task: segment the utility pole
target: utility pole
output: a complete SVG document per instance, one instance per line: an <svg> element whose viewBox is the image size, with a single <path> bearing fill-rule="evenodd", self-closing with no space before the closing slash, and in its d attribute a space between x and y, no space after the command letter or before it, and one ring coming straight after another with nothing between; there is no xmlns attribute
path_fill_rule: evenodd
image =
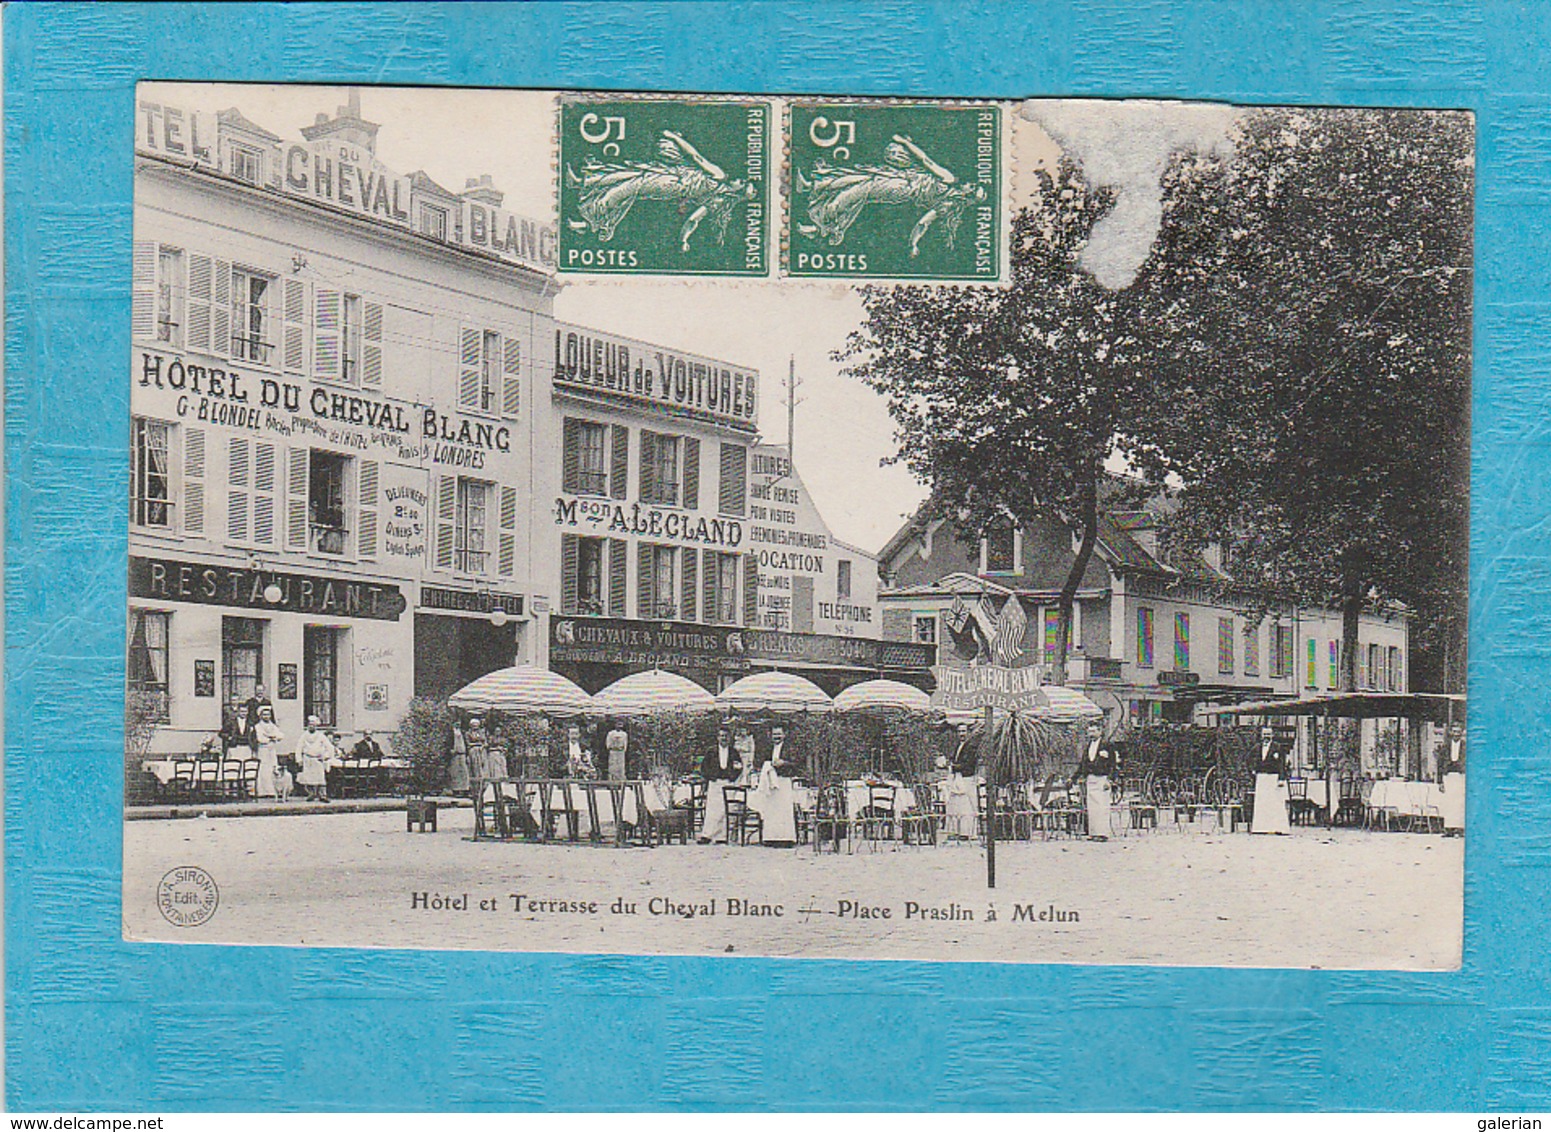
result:
<svg viewBox="0 0 1551 1132"><path fill-rule="evenodd" d="M789 461L795 465L794 448L795 424L796 391L799 384L795 371L795 355L789 355L789 373L787 385L788 433L788 440L787 444Z"/></svg>

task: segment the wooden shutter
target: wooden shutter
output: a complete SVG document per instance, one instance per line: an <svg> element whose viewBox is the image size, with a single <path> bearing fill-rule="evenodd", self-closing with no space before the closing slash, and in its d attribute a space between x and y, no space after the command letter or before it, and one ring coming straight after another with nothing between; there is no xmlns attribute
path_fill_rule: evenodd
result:
<svg viewBox="0 0 1551 1132"><path fill-rule="evenodd" d="M580 541L577 535L562 534L561 559L562 574L561 585L561 613L568 615L579 614L579 555Z"/></svg>
<svg viewBox="0 0 1551 1132"><path fill-rule="evenodd" d="M758 559L756 554L750 553L744 556L743 622L745 627L753 627L757 622L758 570Z"/></svg>
<svg viewBox="0 0 1551 1132"><path fill-rule="evenodd" d="M615 424L611 430L610 454L611 462L611 476L610 493L613 498L622 500L628 498L628 472L629 430L627 426Z"/></svg>
<svg viewBox="0 0 1551 1132"><path fill-rule="evenodd" d="M453 476L436 476L434 568L451 570L454 563L457 479Z"/></svg>
<svg viewBox="0 0 1551 1132"><path fill-rule="evenodd" d="M691 622L699 620L696 611L696 603L698 591L697 580L697 570L698 556L693 548L684 548L681 553L682 561L682 577L680 611L680 620Z"/></svg>
<svg viewBox="0 0 1551 1132"><path fill-rule="evenodd" d="M792 575L791 580L791 631L795 633L814 633L814 620L814 578L804 575Z"/></svg>
<svg viewBox="0 0 1551 1132"><path fill-rule="evenodd" d="M362 340L360 366L361 384L365 387L380 387L383 379L383 306L379 303L362 300Z"/></svg>
<svg viewBox="0 0 1551 1132"><path fill-rule="evenodd" d="M701 554L702 598L702 619L709 624L721 624L717 590L719 582L719 562L717 552L705 549ZM692 550L686 549L686 556L693 554Z"/></svg>
<svg viewBox="0 0 1551 1132"><path fill-rule="evenodd" d="M156 276L158 265L158 245L151 241L135 241L133 245L132 278L132 338L155 341L156 289Z"/></svg>
<svg viewBox="0 0 1551 1132"><path fill-rule="evenodd" d="M247 436L233 436L229 438L228 453L227 536L229 543L246 544L250 539L251 523L252 475L252 443Z"/></svg>
<svg viewBox="0 0 1551 1132"><path fill-rule="evenodd" d="M342 378L342 319L343 297L339 290L319 288L315 296L314 375L320 380L337 381Z"/></svg>
<svg viewBox="0 0 1551 1132"><path fill-rule="evenodd" d="M288 450L287 462L286 493L287 497L286 544L288 549L305 551L309 544L308 526L309 518L309 487L308 483L310 452L308 448L292 448Z"/></svg>
<svg viewBox="0 0 1551 1132"><path fill-rule="evenodd" d="M277 446L272 442L253 441L252 524L252 540L257 545L271 548L277 545L278 480L279 476Z"/></svg>
<svg viewBox="0 0 1551 1132"><path fill-rule="evenodd" d="M499 492L498 573L503 576L513 576L515 571L517 513L517 490L511 486L500 485Z"/></svg>
<svg viewBox="0 0 1551 1132"><path fill-rule="evenodd" d="M478 328L462 327L460 337L458 380L458 406L463 409L480 411L482 343L482 333Z"/></svg>
<svg viewBox="0 0 1551 1132"><path fill-rule="evenodd" d="M694 437L684 437L684 453L682 506L687 510L698 509L700 440Z"/></svg>
<svg viewBox="0 0 1551 1132"><path fill-rule="evenodd" d="M651 547L644 543L638 545L637 552L638 581L637 592L637 618L647 620L655 618L654 583L651 556Z"/></svg>
<svg viewBox="0 0 1551 1132"><path fill-rule="evenodd" d="M304 375L307 371L307 352L306 348L307 324L308 285L304 280L286 279L283 283L282 326L282 345L283 365L286 373Z"/></svg>
<svg viewBox="0 0 1551 1132"><path fill-rule="evenodd" d="M379 535L379 494L380 464L377 460L360 459L359 466L357 500L357 557L365 559L373 559L378 555Z"/></svg>
<svg viewBox="0 0 1551 1132"><path fill-rule="evenodd" d="M513 337L502 337L502 368L501 409L502 415L506 417L515 417L520 414L521 404L521 341Z"/></svg>
<svg viewBox="0 0 1551 1132"><path fill-rule="evenodd" d="M572 418L565 418L563 428L563 450L562 487L565 492L576 493L579 489L579 450L581 430L581 422Z"/></svg>
<svg viewBox="0 0 1551 1132"><path fill-rule="evenodd" d="M747 487L747 448L742 445L722 443L720 447L719 509L722 513L739 516L745 514Z"/></svg>
<svg viewBox="0 0 1551 1132"><path fill-rule="evenodd" d="M207 354L212 352L211 329L211 303L214 267L211 257L198 253L189 253L189 281L187 301L187 346L190 351Z"/></svg>
<svg viewBox="0 0 1551 1132"><path fill-rule="evenodd" d="M224 357L232 354L231 297L232 268L229 261L217 258L212 260L210 317L210 349L212 353Z"/></svg>
<svg viewBox="0 0 1551 1132"><path fill-rule="evenodd" d="M183 507L182 512L182 529L185 534L204 534L205 512L206 438L205 430L197 428L186 428L184 432L184 452L182 482Z"/></svg>
<svg viewBox="0 0 1551 1132"><path fill-rule="evenodd" d="M626 614L627 566L626 561L628 543L621 539L609 539L609 616L623 618Z"/></svg>
<svg viewBox="0 0 1551 1132"><path fill-rule="evenodd" d="M657 498L657 434L642 429L640 436L639 467L639 482L638 487L639 497L642 502L654 502Z"/></svg>

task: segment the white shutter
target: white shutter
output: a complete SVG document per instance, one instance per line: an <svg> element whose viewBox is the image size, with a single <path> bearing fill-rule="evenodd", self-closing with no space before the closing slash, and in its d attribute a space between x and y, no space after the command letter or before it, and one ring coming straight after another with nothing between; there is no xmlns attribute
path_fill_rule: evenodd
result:
<svg viewBox="0 0 1551 1132"><path fill-rule="evenodd" d="M521 407L521 343L519 339L505 336L502 340L502 367L501 411L503 416L514 417L519 415Z"/></svg>
<svg viewBox="0 0 1551 1132"><path fill-rule="evenodd" d="M182 528L184 534L202 535L204 531L205 511L206 439L205 429L185 428L184 433L182 488L183 501Z"/></svg>
<svg viewBox="0 0 1551 1132"><path fill-rule="evenodd" d="M293 448L288 450L288 460L286 490L287 496L287 514L286 547L293 550L306 550L308 546L308 475L310 452L308 448Z"/></svg>
<svg viewBox="0 0 1551 1132"><path fill-rule="evenodd" d="M382 367L383 309L382 304L363 300L362 305L362 339L360 365L362 386L380 387L382 383Z"/></svg>
<svg viewBox="0 0 1551 1132"><path fill-rule="evenodd" d="M208 354L212 352L211 335L212 324L211 305L214 266L210 257L199 253L189 253L189 280L187 310L188 332L186 340L188 349L193 352Z"/></svg>
<svg viewBox="0 0 1551 1132"><path fill-rule="evenodd" d="M253 447L253 482L252 486L253 528L252 540L257 546L274 547L277 543L277 488L278 484L277 447L274 443L255 441Z"/></svg>
<svg viewBox="0 0 1551 1132"><path fill-rule="evenodd" d="M244 545L250 541L251 524L250 519L252 476L252 442L245 436L229 437L228 470L227 520L228 542Z"/></svg>
<svg viewBox="0 0 1551 1132"><path fill-rule="evenodd" d="M501 576L512 576L515 572L516 536L517 518L517 491L513 487L502 485L499 489L498 571Z"/></svg>
<svg viewBox="0 0 1551 1132"><path fill-rule="evenodd" d="M438 476L437 481L435 515L434 568L451 570L454 562L454 538L457 478L453 476Z"/></svg>
<svg viewBox="0 0 1551 1132"><path fill-rule="evenodd" d="M156 283L156 274L158 262L158 249L156 243L149 241L135 241L133 247L132 276L132 338L149 341L155 341Z"/></svg>
<svg viewBox="0 0 1551 1132"><path fill-rule="evenodd" d="M231 322L232 296L231 292L232 270L230 262L217 258L212 261L212 284L210 314L211 339L210 350L213 354L224 357L232 354L232 329Z"/></svg>
<svg viewBox="0 0 1551 1132"><path fill-rule="evenodd" d="M286 372L305 375L307 371L307 282L288 278L283 284L282 341L283 364Z"/></svg>
<svg viewBox="0 0 1551 1132"><path fill-rule="evenodd" d="M357 539L357 556L366 559L376 558L378 551L379 476L379 461L363 459L359 461L359 473L357 498L358 516Z"/></svg>
<svg viewBox="0 0 1551 1132"><path fill-rule="evenodd" d="M462 327L460 341L458 379L458 404L461 409L480 411L482 332L476 328Z"/></svg>
<svg viewBox="0 0 1551 1132"><path fill-rule="evenodd" d="M342 295L336 290L317 288L315 299L314 375L320 380L339 381L342 373L341 325L342 319Z"/></svg>

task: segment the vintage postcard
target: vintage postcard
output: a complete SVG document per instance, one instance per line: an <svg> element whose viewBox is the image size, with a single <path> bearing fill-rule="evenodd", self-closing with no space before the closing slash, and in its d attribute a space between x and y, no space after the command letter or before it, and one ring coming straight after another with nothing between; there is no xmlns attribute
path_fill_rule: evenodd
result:
<svg viewBox="0 0 1551 1132"><path fill-rule="evenodd" d="M1466 795L1465 702L1474 123L1467 113L1149 102L959 100L145 83L135 114L123 924L126 939L155 942L1072 963L1453 970L1461 963Z"/></svg>

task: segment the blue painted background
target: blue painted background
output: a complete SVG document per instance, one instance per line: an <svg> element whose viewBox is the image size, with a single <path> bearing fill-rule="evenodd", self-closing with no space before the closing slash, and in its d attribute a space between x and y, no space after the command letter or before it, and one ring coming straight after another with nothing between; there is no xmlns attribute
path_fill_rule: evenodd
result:
<svg viewBox="0 0 1551 1132"><path fill-rule="evenodd" d="M1551 9L1544 4L1087 0L1070 6L945 3L529 6L9 7L5 14L6 442L5 874L6 1098L11 1109L590 1107L1551 1108L1551 1001L1547 885L1551 856L1551 416L1551 223ZM975 95L1075 94L1467 107L1479 114L1471 673L1472 771L1464 970L1442 975L609 958L128 946L119 941L120 771L133 82L141 78Z"/></svg>

